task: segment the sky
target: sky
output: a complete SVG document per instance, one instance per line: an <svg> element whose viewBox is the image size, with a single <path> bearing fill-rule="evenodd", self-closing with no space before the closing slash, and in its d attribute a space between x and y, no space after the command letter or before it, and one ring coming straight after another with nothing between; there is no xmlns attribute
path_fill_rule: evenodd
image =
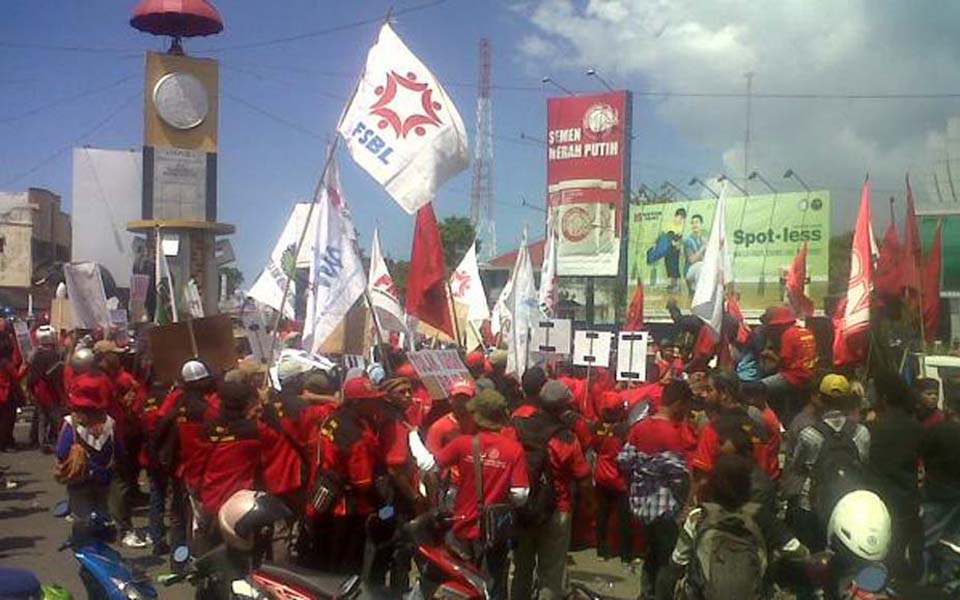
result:
<svg viewBox="0 0 960 600"><path fill-rule="evenodd" d="M910 170L922 205L932 158L943 152L948 118L960 112L960 41L955 34L960 6L948 3L720 0L708 3L677 0L431 0L379 1L286 0L282 2L218 1L226 29L218 36L186 40L187 54L220 60L219 217L238 226L233 241L240 267L251 284L263 266L294 201L310 198L337 120L379 26L374 20L393 9L395 30L444 85L461 113L473 145L479 39L488 38L492 44L495 213L499 251L515 247L525 225L534 239L542 232L543 214L520 203L542 204L545 190L545 98L564 92L540 81L546 76L574 91L602 91L601 82L584 74L594 67L612 87L634 90L631 181L658 188L665 179L698 196L686 183L694 176L709 178L725 173L743 185L746 73L753 72L749 164L782 191L800 189L782 173L793 168L811 187L829 189L834 200L833 233L850 228L862 180L868 172L874 185L875 227L885 225L887 197L902 199L904 173ZM132 29L127 22L134 2L117 0L5 0L0 42L0 191L44 187L61 194L70 209L72 146L126 149L141 146L144 50L165 50L165 40ZM365 246L378 226L388 256L408 258L414 222L343 150L338 156L344 191ZM469 215L470 173L468 169L442 187L435 204L438 216Z"/></svg>

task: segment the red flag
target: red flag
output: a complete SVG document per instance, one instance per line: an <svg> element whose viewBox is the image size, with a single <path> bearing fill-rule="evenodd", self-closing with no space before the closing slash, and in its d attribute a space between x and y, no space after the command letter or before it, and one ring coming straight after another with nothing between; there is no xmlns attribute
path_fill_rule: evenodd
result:
<svg viewBox="0 0 960 600"><path fill-rule="evenodd" d="M890 223L885 233L879 255L874 281L877 292L882 295L898 297L903 287L903 274L901 270L902 251L900 244L899 235L893 213L893 207L891 202L891 218Z"/></svg>
<svg viewBox="0 0 960 600"><path fill-rule="evenodd" d="M624 328L625 331L638 331L644 328L643 314L644 302L644 293L642 279L638 279L637 285L629 305Z"/></svg>
<svg viewBox="0 0 960 600"><path fill-rule="evenodd" d="M920 268L922 254L921 244L912 191L909 180L909 176L906 176L906 199L907 205L905 221L904 241L900 269L902 276L902 286L915 292L920 291L921 284L920 279L921 275Z"/></svg>
<svg viewBox="0 0 960 600"><path fill-rule="evenodd" d="M854 232L851 253L851 263L846 296L842 301L835 316L835 327L833 347L834 363L838 365L854 363L864 360L867 348L867 339L866 335L870 322L870 301L873 279L871 243L872 235L870 220L870 183L868 178L863 185L858 216Z"/></svg>
<svg viewBox="0 0 960 600"><path fill-rule="evenodd" d="M805 295L806 273L806 261L809 247L805 241L799 249L791 265L786 277L786 287L789 303L798 317L807 318L813 315L814 309L813 301Z"/></svg>
<svg viewBox="0 0 960 600"><path fill-rule="evenodd" d="M940 308L940 284L942 261L942 221L938 221L932 245L924 263L923 292L923 314L926 342L931 343L934 339L939 328Z"/></svg>
<svg viewBox="0 0 960 600"><path fill-rule="evenodd" d="M730 293L727 297L726 312L733 316L737 322L737 330L735 338L737 343L744 344L748 341L750 334L750 329L746 326L744 317L740 308L738 299L736 293Z"/></svg>
<svg viewBox="0 0 960 600"><path fill-rule="evenodd" d="M450 310L441 236L431 202L418 209L417 213L406 295L406 312L416 317L427 324L454 337L454 330Z"/></svg>

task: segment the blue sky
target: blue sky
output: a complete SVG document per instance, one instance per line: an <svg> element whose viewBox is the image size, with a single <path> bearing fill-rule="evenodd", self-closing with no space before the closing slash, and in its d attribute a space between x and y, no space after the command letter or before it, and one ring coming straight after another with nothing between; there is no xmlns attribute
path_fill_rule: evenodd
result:
<svg viewBox="0 0 960 600"><path fill-rule="evenodd" d="M905 12L895 4L815 2L758 10L754 4L732 0L704 9L689 3L658 0L538 0L510 2L447 0L395 18L396 31L441 80L459 108L473 143L478 41L482 36L492 40L496 211L499 249L515 246L524 223L539 233L543 214L520 207L520 196L543 203L545 151L538 143L520 140L520 133L543 139L546 97L539 80L546 74L578 91L602 89L583 72L595 65L613 85L639 91L634 107L633 181L657 186L667 178L685 188L689 177L743 172L744 99L739 97L662 97L641 95L652 92L743 92L743 72L756 70L755 91L772 93L951 92L941 81L957 81L957 39L942 29L943 15ZM220 36L186 41L187 53L221 60L221 88L219 188L221 219L238 225L234 243L241 268L251 283L264 263L293 201L310 196L323 161L325 146L378 27L376 23L248 49L236 46L313 32L419 5L424 2L286 0L282 2L219 1L226 28ZM47 186L70 203L71 145L133 149L142 143L143 50L165 50L166 41L131 29L127 22L134 2L114 0L6 0L0 30L0 191ZM839 206L834 231L848 226L858 186L867 170L874 176L876 197L899 193L904 169L916 173L922 197L925 158L942 140L953 106L950 100L790 99L761 98L754 100L752 166L786 189L794 189L779 177L787 166L798 170L812 186L830 188ZM407 257L414 222L341 151L343 186L365 245L378 224L389 256ZM439 216L469 213L470 170L445 184L436 204Z"/></svg>

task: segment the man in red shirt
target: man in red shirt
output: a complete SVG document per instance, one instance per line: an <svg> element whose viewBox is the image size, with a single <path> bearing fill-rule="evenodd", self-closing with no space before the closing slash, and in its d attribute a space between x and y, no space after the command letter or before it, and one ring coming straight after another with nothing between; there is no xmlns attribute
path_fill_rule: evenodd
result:
<svg viewBox="0 0 960 600"><path fill-rule="evenodd" d="M514 426L529 459L540 452L545 452L545 465L536 473L527 470L532 480L531 499L542 493L534 487L551 485L554 497L551 508L537 508L538 515L528 515L526 525L520 532L514 559L515 571L511 589L511 598L530 598L532 594L533 573L535 567L543 597L559 599L564 597L564 578L571 537L571 516L573 512L573 484L577 485L577 499L586 503L588 514L593 512L593 491L591 471L577 437L569 427L572 397L570 390L561 381L551 380L544 385L540 393L540 410L529 417L514 419Z"/></svg>
<svg viewBox="0 0 960 600"><path fill-rule="evenodd" d="M769 393L774 394L789 392L807 386L812 379L817 357L816 340L809 330L796 324L796 318L792 310L786 306L778 306L767 309L767 337L772 343L772 348L762 351L762 356L777 365L777 373L766 377L762 381Z"/></svg>
<svg viewBox="0 0 960 600"><path fill-rule="evenodd" d="M439 467L457 467L461 474L461 483L455 499L453 513L455 522L452 532L457 541L491 577L493 583L489 596L496 600L507 599L508 543L485 549L481 543L480 508L498 504L512 503L516 506L524 503L530 490L523 450L520 444L501 432L507 423L507 403L502 395L492 390L485 390L469 401L468 407L478 431L472 435L461 435L445 446L435 456ZM481 482L476 480L477 461L480 462ZM478 489L482 495L482 502L478 500Z"/></svg>

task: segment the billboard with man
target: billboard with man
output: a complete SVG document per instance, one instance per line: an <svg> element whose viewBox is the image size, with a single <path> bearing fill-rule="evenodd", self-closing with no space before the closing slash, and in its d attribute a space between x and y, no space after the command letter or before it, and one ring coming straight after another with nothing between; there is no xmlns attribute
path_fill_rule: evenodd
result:
<svg viewBox="0 0 960 600"><path fill-rule="evenodd" d="M830 222L830 197L827 191L806 192L727 198L727 239L734 243L733 267L736 291L740 294L740 305L745 313L757 315L768 306L781 303L784 298L784 276L803 241L808 243L807 276L807 293L819 311L828 286ZM699 276L716 203L714 199L685 199L656 203L645 203L631 206L629 219L628 288L627 298L631 297L638 280L644 284L645 315L654 318L667 315L665 305L672 297L684 311L688 309Z"/></svg>
<svg viewBox="0 0 960 600"><path fill-rule="evenodd" d="M559 233L558 254L558 276L614 276L619 275L622 233L623 206L627 187L631 106L629 91L618 91L598 94L549 98L547 102L548 125L547 140L547 207Z"/></svg>

